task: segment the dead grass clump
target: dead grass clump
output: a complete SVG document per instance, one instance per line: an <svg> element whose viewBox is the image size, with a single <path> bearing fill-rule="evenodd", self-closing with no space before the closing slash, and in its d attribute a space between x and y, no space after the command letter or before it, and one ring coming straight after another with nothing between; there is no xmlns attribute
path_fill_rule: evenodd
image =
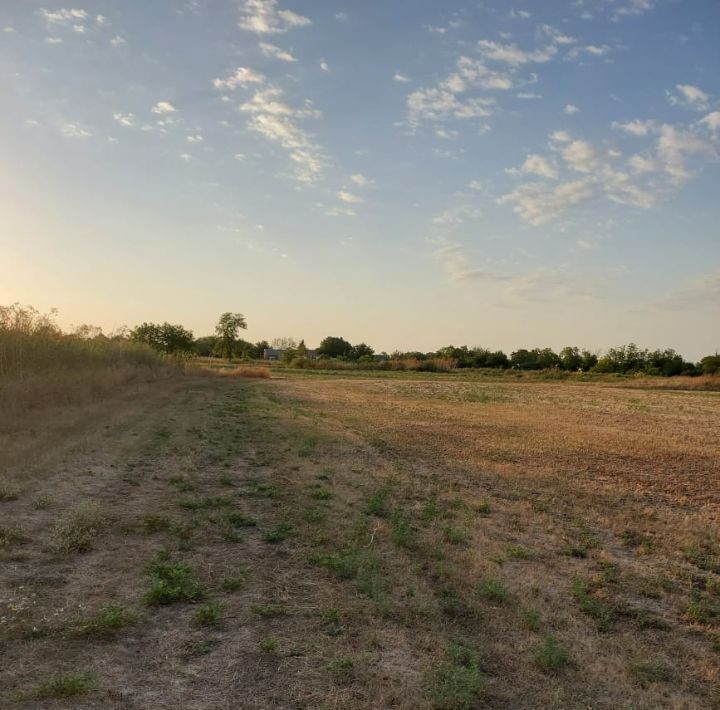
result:
<svg viewBox="0 0 720 710"><path fill-rule="evenodd" d="M107 522L97 504L89 501L82 501L57 522L52 532L52 539L51 546L53 550L66 554L75 552L82 553L91 550L95 539Z"/></svg>
<svg viewBox="0 0 720 710"><path fill-rule="evenodd" d="M229 377L256 378L267 379L271 378L271 372L269 368L252 366L239 366L232 369L226 368L218 370L217 373L222 376Z"/></svg>

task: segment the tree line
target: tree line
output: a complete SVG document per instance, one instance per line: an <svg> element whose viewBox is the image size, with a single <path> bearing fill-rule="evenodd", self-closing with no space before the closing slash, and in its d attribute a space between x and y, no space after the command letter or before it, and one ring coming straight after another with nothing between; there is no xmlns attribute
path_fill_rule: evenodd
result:
<svg viewBox="0 0 720 710"><path fill-rule="evenodd" d="M130 331L129 338L134 341L144 343L163 353L252 360L262 359L266 350L272 347L281 352L281 359L288 364L300 364L310 356L325 359L369 364L376 362L399 360L429 361L438 359L451 360L456 368L482 368L526 370L558 370L570 372L587 372L667 376L682 375L720 374L720 354L709 355L694 363L686 360L673 349L655 350L642 349L633 343L610 349L603 353L594 352L574 346L568 346L556 352L550 348L519 349L507 354L500 350L491 350L480 347L456 346L450 345L431 352L401 351L376 353L373 348L365 343L353 344L340 336L328 336L322 340L317 350L311 352L302 339L299 343L292 338L278 338L270 343L264 340L253 343L238 337L240 331L248 328L243 314L227 312L220 316L213 335L195 338L192 332L180 325L165 323L143 323Z"/></svg>

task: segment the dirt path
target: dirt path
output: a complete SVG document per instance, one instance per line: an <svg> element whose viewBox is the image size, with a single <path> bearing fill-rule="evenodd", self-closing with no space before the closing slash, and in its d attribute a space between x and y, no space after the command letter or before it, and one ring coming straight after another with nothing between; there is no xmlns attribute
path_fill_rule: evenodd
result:
<svg viewBox="0 0 720 710"><path fill-rule="evenodd" d="M373 396L366 383L254 381L209 378L166 382L80 412L68 411L4 445L0 494L0 708L528 708L713 707L718 675L714 641L716 573L686 562L678 575L667 571L678 564L644 528L626 545L615 523L580 499L569 501L546 480L520 487L506 460L478 459L480 451L495 453L516 437L517 421L472 422L473 431L486 439L458 456L457 434L462 411L451 428L429 426L439 413L434 404L395 391ZM408 410L417 427L401 427L402 409ZM687 619L687 604L696 603L696 618Z"/></svg>

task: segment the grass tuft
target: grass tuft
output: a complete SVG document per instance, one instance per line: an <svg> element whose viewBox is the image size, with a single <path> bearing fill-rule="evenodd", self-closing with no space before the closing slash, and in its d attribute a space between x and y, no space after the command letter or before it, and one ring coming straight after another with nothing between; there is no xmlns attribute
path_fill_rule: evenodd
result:
<svg viewBox="0 0 720 710"><path fill-rule="evenodd" d="M51 535L51 546L55 551L67 554L75 552L82 553L91 550L95 539L107 522L98 505L89 501L84 501L78 504L56 523Z"/></svg>
<svg viewBox="0 0 720 710"><path fill-rule="evenodd" d="M569 659L569 653L558 641L554 634L550 633L544 637L542 642L536 647L533 658L536 665L542 670L547 673L556 673L562 670L568 665Z"/></svg>
<svg viewBox="0 0 720 710"><path fill-rule="evenodd" d="M148 564L147 571L151 581L151 587L144 597L145 603L150 606L165 605L182 602L197 602L205 597L205 589L192 578L192 570L188 565L157 561Z"/></svg>
<svg viewBox="0 0 720 710"><path fill-rule="evenodd" d="M55 676L46 682L42 684L34 691L33 695L36 699L67 698L84 694L90 692L94 687L94 683L88 673L81 674L72 674Z"/></svg>

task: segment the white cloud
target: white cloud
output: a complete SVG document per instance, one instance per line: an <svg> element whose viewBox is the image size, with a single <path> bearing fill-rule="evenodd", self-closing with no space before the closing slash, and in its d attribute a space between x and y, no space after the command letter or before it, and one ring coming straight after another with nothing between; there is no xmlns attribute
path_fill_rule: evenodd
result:
<svg viewBox="0 0 720 710"><path fill-rule="evenodd" d="M279 34L288 32L291 28L307 26L312 24L310 19L291 11L278 8L278 0L244 0L239 26L243 29L259 34Z"/></svg>
<svg viewBox="0 0 720 710"><path fill-rule="evenodd" d="M539 100L543 98L542 95L536 93L530 92L520 92L515 95L517 99L528 100Z"/></svg>
<svg viewBox="0 0 720 710"><path fill-rule="evenodd" d="M633 154L628 160L628 164L635 174L642 174L654 172L658 170L658 165L654 159L637 154Z"/></svg>
<svg viewBox="0 0 720 710"><path fill-rule="evenodd" d="M580 112L580 108L575 105L571 104L566 104L563 110L564 113L568 115L572 115L577 113Z"/></svg>
<svg viewBox="0 0 720 710"><path fill-rule="evenodd" d="M84 20L88 18L88 13L82 9L67 9L63 8L56 10L50 10L42 8L37 12L47 23L64 25L70 23Z"/></svg>
<svg viewBox="0 0 720 710"><path fill-rule="evenodd" d="M166 101L159 101L152 107L151 112L155 114L165 114L172 113L176 111L175 107L170 103Z"/></svg>
<svg viewBox="0 0 720 710"><path fill-rule="evenodd" d="M703 111L708 109L710 96L697 86L685 84L676 85L679 95L668 92L667 97L671 104L676 105L680 105L697 110Z"/></svg>
<svg viewBox="0 0 720 710"><path fill-rule="evenodd" d="M264 75L250 68L244 67L237 67L232 75L225 79L217 78L213 80L213 85L216 89L233 91L239 86L246 86L249 84L259 84L265 81Z"/></svg>
<svg viewBox="0 0 720 710"><path fill-rule="evenodd" d="M135 115L132 113L126 113L126 114L118 112L113 114L113 118L119 123L124 126L129 127L133 126L135 121Z"/></svg>
<svg viewBox="0 0 720 710"><path fill-rule="evenodd" d="M122 46L126 44L126 40L122 37L119 35L117 35L110 40L110 44L115 47L117 47Z"/></svg>
<svg viewBox="0 0 720 710"><path fill-rule="evenodd" d="M276 46L265 42L260 42L259 45L261 51L264 56L277 59L286 62L296 62L297 60L291 53Z"/></svg>
<svg viewBox="0 0 720 710"><path fill-rule="evenodd" d="M550 136L551 141L554 143L562 143L571 142L571 137L566 131L558 130L553 132Z"/></svg>
<svg viewBox="0 0 720 710"><path fill-rule="evenodd" d="M202 135L198 134L194 135L190 135L186 136L187 143L188 142L193 143L197 143L204 142L204 139Z"/></svg>
<svg viewBox="0 0 720 710"><path fill-rule="evenodd" d="M79 33L83 33L87 30L86 29L84 25L82 25L74 24L72 28L74 32Z"/></svg>
<svg viewBox="0 0 720 710"><path fill-rule="evenodd" d="M328 64L325 60L321 60L320 65L321 70L324 72L329 72L330 69Z"/></svg>
<svg viewBox="0 0 720 710"><path fill-rule="evenodd" d="M615 9L615 17L622 16L640 15L653 8L654 6L654 0L628 0L630 1Z"/></svg>
<svg viewBox="0 0 720 710"><path fill-rule="evenodd" d="M528 19L532 17L532 13L524 10L517 10L511 9L509 15L511 19Z"/></svg>
<svg viewBox="0 0 720 710"><path fill-rule="evenodd" d="M562 156L569 167L578 172L589 173L597 166L597 158L594 149L589 143L579 140L575 140L568 144L562 151Z"/></svg>
<svg viewBox="0 0 720 710"><path fill-rule="evenodd" d="M233 156L235 160L241 161L245 160L246 157L245 154L241 153L237 153Z"/></svg>
<svg viewBox="0 0 720 710"><path fill-rule="evenodd" d="M537 154L530 154L519 169L512 169L507 172L513 173L532 174L551 179L556 179L558 176L558 171L556 167L545 158Z"/></svg>
<svg viewBox="0 0 720 710"><path fill-rule="evenodd" d="M559 45L568 45L576 42L575 38L564 34L549 24L541 25L538 32L539 36L545 36L553 43Z"/></svg>
<svg viewBox="0 0 720 710"><path fill-rule="evenodd" d="M654 130L656 125L654 121L650 120L643 121L641 120L632 120L624 123L613 122L612 126L625 132L637 136L646 136Z"/></svg>
<svg viewBox="0 0 720 710"><path fill-rule="evenodd" d="M395 73L393 77L394 81L402 83L406 83L411 81L408 77L400 73Z"/></svg>
<svg viewBox="0 0 720 710"><path fill-rule="evenodd" d="M2 31L7 34L13 34L18 33L16 29L10 26L5 26Z"/></svg>
<svg viewBox="0 0 720 710"><path fill-rule="evenodd" d="M335 206L326 210L325 215L333 217L341 216L356 217L356 212L352 208L340 206Z"/></svg>
<svg viewBox="0 0 720 710"><path fill-rule="evenodd" d="M674 182L679 184L689 179L692 175L685 162L687 156L696 155L704 155L708 157L717 157L717 150L703 138L692 131L664 123L659 129L659 136L657 146L658 157L663 161L664 170Z"/></svg>
<svg viewBox="0 0 720 710"><path fill-rule="evenodd" d="M306 102L305 107L300 109L294 108L282 101L282 91L274 87L258 90L252 98L240 106L240 111L249 114L248 128L262 135L267 139L280 145L289 152L289 157L296 165L296 179L303 183L312 183L318 178L324 168L324 159L319 148L297 124L297 119L320 117L321 113L313 108L311 103Z"/></svg>
<svg viewBox="0 0 720 710"><path fill-rule="evenodd" d="M107 17L101 14L98 14L95 19L96 19L96 23L99 25L105 25L109 24Z"/></svg>
<svg viewBox="0 0 720 710"><path fill-rule="evenodd" d="M362 203L363 199L356 195L347 191L342 190L337 192L337 196L342 202L351 204Z"/></svg>
<svg viewBox="0 0 720 710"><path fill-rule="evenodd" d="M478 219L481 215L480 210L468 205L460 205L448 209L437 215L432 218L433 224L442 227L451 227L463 224L466 220Z"/></svg>
<svg viewBox="0 0 720 710"><path fill-rule="evenodd" d="M187 161L191 160L192 156L190 154L186 153L183 153L178 156L182 159L182 160Z"/></svg>
<svg viewBox="0 0 720 710"><path fill-rule="evenodd" d="M710 113L700 120L700 124L704 125L710 130L715 131L720 129L720 111L715 111Z"/></svg>
<svg viewBox="0 0 720 710"><path fill-rule="evenodd" d="M360 187L366 187L374 183L370 179L359 173L350 176L350 179L352 182Z"/></svg>
<svg viewBox="0 0 720 710"><path fill-rule="evenodd" d="M92 136L92 132L85 128L77 124L69 123L61 126L60 131L63 136L71 138L84 138Z"/></svg>
<svg viewBox="0 0 720 710"><path fill-rule="evenodd" d="M545 183L530 183L523 185L511 192L498 198L497 202L501 205L509 204L520 217L534 226L539 226L550 222L571 207L589 199L593 195L592 181L584 177L583 179L561 183L551 188Z"/></svg>
<svg viewBox="0 0 720 710"><path fill-rule="evenodd" d="M60 38L56 37L46 37L44 42L50 45L55 45L60 44L64 41Z"/></svg>
<svg viewBox="0 0 720 710"><path fill-rule="evenodd" d="M598 45L591 44L580 47L574 47L568 52L567 57L570 59L579 59L583 57L601 57L606 55L613 50L611 46L606 44Z"/></svg>
<svg viewBox="0 0 720 710"><path fill-rule="evenodd" d="M508 64L515 67L528 63L544 63L550 61L557 53L557 49L553 44L537 50L527 51L522 49L514 44L503 44L488 40L479 40L478 47L481 53L488 59L499 62Z"/></svg>

